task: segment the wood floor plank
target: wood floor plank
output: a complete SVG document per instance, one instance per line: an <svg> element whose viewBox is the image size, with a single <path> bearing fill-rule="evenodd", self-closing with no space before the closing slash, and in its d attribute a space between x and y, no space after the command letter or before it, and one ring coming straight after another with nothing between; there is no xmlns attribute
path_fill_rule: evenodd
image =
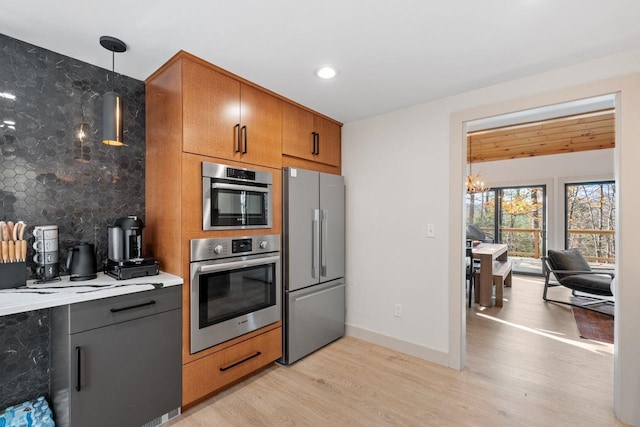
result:
<svg viewBox="0 0 640 427"><path fill-rule="evenodd" d="M570 307L542 302L542 285L541 280L514 276L512 288L504 288L504 307L483 309L478 306L467 310L467 367L460 372L350 337L345 337L288 367L274 365L229 389L190 409L167 425L175 427L226 426L566 426L623 426L613 415L613 345L580 339Z"/></svg>

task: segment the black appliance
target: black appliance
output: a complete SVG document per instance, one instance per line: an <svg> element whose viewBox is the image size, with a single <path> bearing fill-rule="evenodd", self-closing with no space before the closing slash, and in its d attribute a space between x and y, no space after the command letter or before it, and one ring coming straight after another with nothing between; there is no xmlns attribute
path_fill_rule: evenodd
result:
<svg viewBox="0 0 640 427"><path fill-rule="evenodd" d="M94 279L97 277L97 265L95 253L95 248L93 244L85 243L79 243L68 249L66 265L69 273L71 281L80 281Z"/></svg>
<svg viewBox="0 0 640 427"><path fill-rule="evenodd" d="M114 226L110 226L108 230L108 259L105 269L105 273L119 280L122 280L159 274L159 267L157 262L152 258L144 258L142 252L142 231L144 227L143 221L135 215L117 219Z"/></svg>

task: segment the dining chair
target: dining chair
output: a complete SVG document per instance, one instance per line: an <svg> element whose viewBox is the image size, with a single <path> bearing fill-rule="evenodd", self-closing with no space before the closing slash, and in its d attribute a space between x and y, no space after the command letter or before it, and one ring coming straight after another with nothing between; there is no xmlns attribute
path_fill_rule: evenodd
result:
<svg viewBox="0 0 640 427"><path fill-rule="evenodd" d="M468 294L468 307L471 308L475 299L474 290L475 276L479 273L480 269L480 265L479 260L475 260L473 257L473 249L471 240L467 240L466 250L465 254L466 268L466 278Z"/></svg>

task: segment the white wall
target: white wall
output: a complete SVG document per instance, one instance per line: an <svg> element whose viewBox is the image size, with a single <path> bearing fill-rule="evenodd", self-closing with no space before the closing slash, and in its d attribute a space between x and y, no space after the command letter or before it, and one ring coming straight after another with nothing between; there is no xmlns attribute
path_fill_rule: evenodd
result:
<svg viewBox="0 0 640 427"><path fill-rule="evenodd" d="M441 357L448 352L448 332L446 325L448 293L446 261L448 220L447 216L448 194L448 128L441 125L448 123L448 112L430 103L418 107L346 125L343 129L343 172L346 178L347 200L347 230L348 325L415 344L414 350L403 349L409 353L442 363L448 359ZM429 222L435 225L435 238L426 238L426 226ZM396 303L402 304L403 317L394 317L393 310Z"/></svg>
<svg viewBox="0 0 640 427"><path fill-rule="evenodd" d="M462 245L461 201L450 199L463 197L464 161L462 147L450 147L450 135L462 132L463 124L455 121L455 113L463 110L478 109L480 114L485 106L532 97L545 103L545 93L640 71L640 51L633 51L458 95L348 124L343 127L343 170L347 186L347 330L349 334L454 367L464 366L464 337L448 334L456 330L457 314L451 308L463 303L461 288L462 256L457 247ZM619 409L626 419L640 416L632 411L628 402L639 395L638 384L623 386L622 395L616 395ZM620 353L616 358L634 378L640 378L639 367L632 368L631 357L640 356L638 345L629 345L630 357ZM640 173L618 165L626 179L640 178ZM426 238L426 223L435 223L436 238ZM403 304L403 318L392 316L395 302ZM629 288L624 289L630 301L637 301L639 292ZM514 109L532 107L532 101L512 102ZM620 342L626 341L628 330L620 327ZM630 324L640 324L640 314L633 313ZM620 200L620 207L633 206L635 202ZM627 112L636 105L627 98ZM451 212L452 207L460 206L460 212ZM486 115L499 110L488 108ZM626 152L633 153L630 142ZM624 310L624 304L618 304L618 310ZM618 185L621 200L622 186ZM634 126L627 120L630 130Z"/></svg>
<svg viewBox="0 0 640 427"><path fill-rule="evenodd" d="M613 149L599 150L515 159L477 163L473 163L473 174L480 173L484 181L493 186L497 184L540 180L550 178L579 178L594 175L602 176L607 175L613 179L614 167Z"/></svg>

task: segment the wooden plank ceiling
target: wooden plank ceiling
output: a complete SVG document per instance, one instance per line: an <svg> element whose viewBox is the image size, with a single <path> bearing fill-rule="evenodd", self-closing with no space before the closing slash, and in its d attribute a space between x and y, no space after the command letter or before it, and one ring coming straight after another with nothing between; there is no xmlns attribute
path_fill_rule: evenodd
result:
<svg viewBox="0 0 640 427"><path fill-rule="evenodd" d="M556 154L611 148L615 147L614 113L613 109L599 111L536 122L473 132L467 134L467 161L472 163Z"/></svg>

